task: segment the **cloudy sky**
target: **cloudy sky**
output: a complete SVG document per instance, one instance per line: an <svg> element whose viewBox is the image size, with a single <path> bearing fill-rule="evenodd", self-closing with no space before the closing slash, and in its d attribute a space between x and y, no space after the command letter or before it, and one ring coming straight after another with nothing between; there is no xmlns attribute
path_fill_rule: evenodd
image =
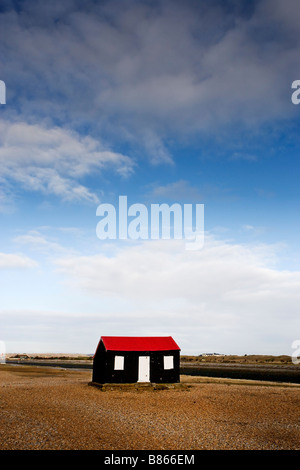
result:
<svg viewBox="0 0 300 470"><path fill-rule="evenodd" d="M292 103L292 82L300 79L300 12L297 0L86 0L43 1L39 0L0 0L0 79L6 83L6 104L0 104L0 316L1 322L0 337L9 352L62 352L93 353L101 335L172 335L186 355L213 352L240 354L292 354L292 342L300 338L299 306L300 302L300 107ZM98 205L108 203L117 208L120 195L127 195L129 205L140 203L148 208L153 204L205 204L205 237L203 249L186 251L184 240L108 240L100 240L96 233Z"/></svg>

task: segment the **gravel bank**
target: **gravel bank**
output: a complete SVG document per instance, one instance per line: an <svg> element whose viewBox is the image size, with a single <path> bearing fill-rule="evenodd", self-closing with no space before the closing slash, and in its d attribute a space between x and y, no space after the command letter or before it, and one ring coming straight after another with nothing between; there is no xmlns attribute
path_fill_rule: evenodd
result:
<svg viewBox="0 0 300 470"><path fill-rule="evenodd" d="M37 367L0 365L0 449L54 449L155 450L236 449L300 449L300 420L299 416L300 386L291 387L256 384L220 383L216 382L208 383L194 378L182 377L192 385L188 390L134 391L115 391L103 392L95 387L87 386L91 378L91 371L65 370Z"/></svg>

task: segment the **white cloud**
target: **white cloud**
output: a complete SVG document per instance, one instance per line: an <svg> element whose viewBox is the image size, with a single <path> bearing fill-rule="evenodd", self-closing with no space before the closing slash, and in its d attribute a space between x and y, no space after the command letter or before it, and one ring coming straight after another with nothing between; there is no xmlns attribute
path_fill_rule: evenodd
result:
<svg viewBox="0 0 300 470"><path fill-rule="evenodd" d="M55 286L45 279L39 285L38 295L28 284L26 312L17 300L7 299L0 314L4 319L3 341L13 342L14 349L20 350L20 341L27 342L26 351L37 349L41 351L93 352L100 335L173 335L180 345L184 354L199 354L203 352L286 354L291 353L291 344L297 337L299 329L300 271L281 271L277 267L278 246L232 244L207 236L204 250L185 252L184 243L177 241L160 241L114 246L105 252L100 244L101 253L85 256L63 253L55 246L48 246L47 241L32 233L19 240L32 245L36 249L47 250L57 257L55 261L56 271ZM1 256L7 266L20 266L20 259ZM18 332L21 328L22 334L21 340ZM49 310L45 312L45 301ZM36 305L41 305L38 311Z"/></svg>
<svg viewBox="0 0 300 470"><path fill-rule="evenodd" d="M0 125L0 176L2 180L15 181L24 189L34 191L40 191L46 194L52 194L60 197L65 200L83 200L98 202L98 196L85 186L79 183L80 179L107 168L111 168L124 177L128 175L133 171L134 163L130 158L124 155L105 150L99 142L89 137L82 137L74 132L59 128L49 128L36 124L28 124L23 122L11 123L1 120Z"/></svg>
<svg viewBox="0 0 300 470"><path fill-rule="evenodd" d="M242 232L256 236L262 235L266 232L266 228L261 226L255 226L248 224L246 224L241 227Z"/></svg>
<svg viewBox="0 0 300 470"><path fill-rule="evenodd" d="M140 316L139 328L142 328L176 332L185 343L190 336L190 344L195 350L199 341L207 347L242 352L281 351L285 348L289 348L299 322L298 307L300 299L300 272L279 271L276 267L277 247L262 245L253 246L230 244L207 237L204 249L191 253L185 252L183 244L173 241L148 242L143 244L119 249L114 256L102 254L87 256L61 258L56 261L59 271L65 274L68 284L102 300L106 298L127 306L127 310Z"/></svg>
<svg viewBox="0 0 300 470"><path fill-rule="evenodd" d="M5 253L0 253L0 269L28 268L32 268L37 266L37 262L33 260L28 257L21 254Z"/></svg>
<svg viewBox="0 0 300 470"><path fill-rule="evenodd" d="M80 121L88 122L96 136L101 131L112 138L122 138L139 145L143 143L145 150L154 162L172 162L165 140L170 131L177 137L197 135L204 130L220 137L227 125L244 125L258 129L269 120L289 118L297 112L290 102L290 84L297 76L298 50L297 1L289 0L287 6L278 1L253 2L253 8L235 4L230 10L224 2L200 2L162 1L152 5L135 1L106 3L85 2L83 7L69 0L63 9L55 2L50 8L40 1L33 10L29 1L24 2L19 13L5 12L1 13L3 37L1 45L6 60L4 69L12 98L18 100L18 88L22 102L22 112L28 116L44 116L77 125Z"/></svg>
<svg viewBox="0 0 300 470"><path fill-rule="evenodd" d="M23 235L20 235L14 238L14 242L20 245L27 246L35 251L46 253L59 253L66 252L66 249L59 244L58 242L50 240L45 237L39 232L35 230L33 230Z"/></svg>
<svg viewBox="0 0 300 470"><path fill-rule="evenodd" d="M204 249L189 254L184 248L184 243L173 241L152 241L118 250L114 257L103 254L62 259L56 261L61 269L70 274L83 287L95 293L113 295L120 295L130 298L144 298L148 300L155 300L165 298L183 298L190 302L196 301L211 294L214 298L217 292L222 298L238 288L248 292L256 279L255 291L270 274L272 280L273 270L267 267L268 263L275 262L275 250L266 246L259 246L249 247L241 245L234 245L216 241L211 238L206 237Z"/></svg>

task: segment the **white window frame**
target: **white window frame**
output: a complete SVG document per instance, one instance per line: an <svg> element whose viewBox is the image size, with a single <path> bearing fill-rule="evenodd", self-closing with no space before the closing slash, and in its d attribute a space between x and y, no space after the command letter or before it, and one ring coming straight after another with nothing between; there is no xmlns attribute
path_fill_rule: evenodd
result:
<svg viewBox="0 0 300 470"><path fill-rule="evenodd" d="M169 370L174 369L174 356L172 355L167 355L169 356L164 356L164 370Z"/></svg>
<svg viewBox="0 0 300 470"><path fill-rule="evenodd" d="M114 359L114 370L124 370L124 356L122 356L116 355Z"/></svg>

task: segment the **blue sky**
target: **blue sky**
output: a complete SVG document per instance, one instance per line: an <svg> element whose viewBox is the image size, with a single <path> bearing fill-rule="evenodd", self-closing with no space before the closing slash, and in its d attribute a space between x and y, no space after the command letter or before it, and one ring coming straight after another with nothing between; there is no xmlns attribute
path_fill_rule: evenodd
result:
<svg viewBox="0 0 300 470"><path fill-rule="evenodd" d="M296 0L232 1L159 0L154 2L128 0L43 2L38 0L3 0L0 7L1 53L0 79L6 83L6 105L0 105L0 239L1 339L9 352L64 352L93 353L101 335L172 335L187 355L208 352L240 354L292 354L291 343L299 338L300 262L299 240L300 108L291 101L293 81L299 79L300 15ZM202 250L187 252L181 240L137 241L99 240L96 235L96 209L100 203L116 204L120 195L127 195L129 204L179 203L205 204L205 242Z"/></svg>

